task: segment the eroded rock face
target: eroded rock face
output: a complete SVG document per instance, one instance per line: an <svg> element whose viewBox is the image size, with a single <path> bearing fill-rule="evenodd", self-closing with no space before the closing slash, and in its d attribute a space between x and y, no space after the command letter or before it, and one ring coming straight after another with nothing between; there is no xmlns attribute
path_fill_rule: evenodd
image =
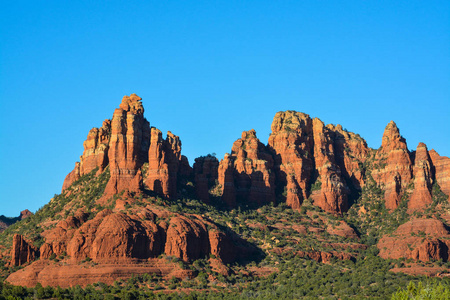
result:
<svg viewBox="0 0 450 300"><path fill-rule="evenodd" d="M445 194L449 196L450 194L450 158L444 156L440 156L435 150L431 150L429 153L435 172L435 178L440 187L440 188Z"/></svg>
<svg viewBox="0 0 450 300"><path fill-rule="evenodd" d="M411 195L408 203L408 207L409 211L419 210L425 208L432 203L432 194L431 194L433 182L432 166L430 157L429 157L426 145L420 142L415 153L415 161L413 169L414 179L414 189Z"/></svg>
<svg viewBox="0 0 450 300"><path fill-rule="evenodd" d="M78 162L75 163L75 168L66 176L64 182L63 181L62 191L63 191L73 184L73 183L81 177L80 170L80 163Z"/></svg>
<svg viewBox="0 0 450 300"><path fill-rule="evenodd" d="M199 258L204 257L210 252L210 248L207 230L205 224L197 220L180 216L171 218L169 226L167 230L167 240L164 251L166 255L174 256L186 261L195 260Z"/></svg>
<svg viewBox="0 0 450 300"><path fill-rule="evenodd" d="M385 201L386 208L392 210L398 207L402 196L405 190L412 178L412 163L405 139L400 134L400 132L394 121L391 121L386 127L383 135L381 148L376 152L376 158L379 168L380 169L373 170L372 175L375 180L380 186L384 187L385 193Z"/></svg>
<svg viewBox="0 0 450 300"><path fill-rule="evenodd" d="M209 190L215 185L218 178L218 174L219 162L216 157L212 156L204 156L195 159L195 162L193 168L195 185L197 197L202 201L206 203L210 203L210 197Z"/></svg>
<svg viewBox="0 0 450 300"><path fill-rule="evenodd" d="M272 132L269 138L268 145L273 150L274 156L274 168L277 175L277 184L278 190L282 190L287 184L289 180L291 181L290 188L287 188L286 193L290 204L296 207L300 206L304 199L309 197L308 188L314 171L313 151L312 153L314 143L313 138L313 127L311 118L307 114L290 111L276 113L271 126Z"/></svg>
<svg viewBox="0 0 450 300"><path fill-rule="evenodd" d="M242 203L263 204L269 203L275 201L275 176L272 172L273 164L273 159L267 148L257 139L255 130L244 131L241 138L234 142L231 153L226 155L219 165L218 172L219 183L222 185L223 194L222 195L223 199L229 206L233 206L238 200Z"/></svg>
<svg viewBox="0 0 450 300"><path fill-rule="evenodd" d="M380 251L379 255L383 258L399 259L403 258L423 261L436 260L442 259L443 261L447 261L449 256L449 249L450 243L449 239L450 235L446 227L441 221L433 219L414 219L402 225L391 235L386 235L378 242L377 246Z"/></svg>
<svg viewBox="0 0 450 300"><path fill-rule="evenodd" d="M123 190L134 191L139 191L142 178L140 169L143 164L148 161L148 151L150 143L150 129L149 122L143 117L144 109L141 102L141 98L134 93L129 96L124 96L121 104L119 108L115 110L111 123L111 135L109 144L108 157L111 175L105 191L107 195L117 194Z"/></svg>
<svg viewBox="0 0 450 300"><path fill-rule="evenodd" d="M299 208L305 198L311 197L316 205L329 212L336 213L345 212L348 208L348 195L352 190L360 190L364 183L364 176L360 166L367 158L370 152L365 141L357 135L346 131L339 125L331 125L325 126L323 122L318 119L312 119L306 114L290 111L276 113L272 126L272 131L269 141L269 146L272 150L274 158L274 169L277 176L277 191L285 190L286 203L293 208ZM346 186L349 181L351 186Z"/></svg>
<svg viewBox="0 0 450 300"><path fill-rule="evenodd" d="M91 129L85 142L83 143L84 149L83 155L80 158L80 174L82 175L87 174L98 167L101 173L108 164L108 154L109 140L111 133L111 120L105 120L101 128L95 128Z"/></svg>
<svg viewBox="0 0 450 300"><path fill-rule="evenodd" d="M162 134L159 129L152 127L151 130L151 134L150 147L148 151L148 156L149 164L147 174L144 180L149 189L167 198L176 198L177 194L177 177L180 170L180 165L187 165L182 161L181 150L181 142L178 136L174 135L169 131L165 140L162 138Z"/></svg>
<svg viewBox="0 0 450 300"><path fill-rule="evenodd" d="M334 142L333 144L334 133L324 126L323 122L316 118L313 121L313 129L314 147L313 151L314 155L315 168L318 175L317 180L320 180L321 185L320 189L317 193L313 193L312 196L315 204L326 211L341 213L348 210L348 202L347 196L349 192L347 187L342 177L340 167L336 164Z"/></svg>
<svg viewBox="0 0 450 300"><path fill-rule="evenodd" d="M11 252L11 265L15 266L19 266L33 261L39 256L39 251L34 245L27 241L25 239L22 235L16 233L13 237L13 242Z"/></svg>
<svg viewBox="0 0 450 300"><path fill-rule="evenodd" d="M58 256L66 254L77 262L89 258L97 262L112 262L130 258L141 259L155 258L162 254L177 257L187 262L206 257L212 254L225 262L231 262L235 251L233 242L212 223L192 215L186 216L165 211L158 211L154 212L148 208L143 208L137 213L127 214L106 209L97 214L93 219L87 220L86 214L79 213L59 222L55 227L43 233L46 242L40 247L40 256L43 260L54 254ZM37 249L32 248L19 234L15 239L15 261L20 264L31 261L36 257ZM161 221L157 224L157 219Z"/></svg>
<svg viewBox="0 0 450 300"><path fill-rule="evenodd" d="M339 166L343 177L353 184L352 188L359 191L365 184L365 175L360 165L365 162L371 156L371 150L367 145L366 141L357 134L344 130L341 125L335 125L330 124L326 126L332 133L335 152L335 156L334 157L336 162Z"/></svg>

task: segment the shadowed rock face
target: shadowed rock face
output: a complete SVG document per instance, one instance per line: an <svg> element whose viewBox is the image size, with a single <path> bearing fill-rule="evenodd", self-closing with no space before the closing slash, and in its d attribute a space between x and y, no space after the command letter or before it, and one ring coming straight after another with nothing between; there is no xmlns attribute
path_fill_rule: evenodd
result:
<svg viewBox="0 0 450 300"><path fill-rule="evenodd" d="M147 174L144 182L150 189L163 196L172 199L177 197L177 177L180 170L180 165L182 165L181 146L181 142L178 136L174 135L169 131L165 140L162 138L162 134L160 130L156 128L151 128L151 132L150 147L148 153L149 164Z"/></svg>
<svg viewBox="0 0 450 300"><path fill-rule="evenodd" d="M219 182L222 186L222 198L228 206L233 207L238 200L243 203L250 203L260 205L275 202L275 176L271 171L273 167L273 159L266 147L257 139L255 130L244 131L241 138L234 142L231 153L226 155L224 159L220 162L218 170L218 178Z"/></svg>
<svg viewBox="0 0 450 300"><path fill-rule="evenodd" d="M376 158L379 163L380 169L372 171L372 174L376 182L384 188L385 194L386 208L391 210L397 208L405 189L412 179L412 164L405 140L400 134L400 132L395 122L391 121L386 127L383 135L381 148L376 152Z"/></svg>
<svg viewBox="0 0 450 300"><path fill-rule="evenodd" d="M15 266L19 266L33 261L39 256L39 252L37 248L31 243L26 240L23 236L19 234L15 234L13 237L13 241L11 253L11 265Z"/></svg>
<svg viewBox="0 0 450 300"><path fill-rule="evenodd" d="M194 177L196 192L198 199L206 203L210 203L210 197L209 190L216 184L216 180L218 180L218 174L219 162L216 157L210 156L195 158L195 162L193 168Z"/></svg>

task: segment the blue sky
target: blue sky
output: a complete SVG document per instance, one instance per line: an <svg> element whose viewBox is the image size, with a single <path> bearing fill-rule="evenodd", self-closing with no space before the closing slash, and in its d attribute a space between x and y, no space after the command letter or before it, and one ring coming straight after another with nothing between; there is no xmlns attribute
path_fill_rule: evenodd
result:
<svg viewBox="0 0 450 300"><path fill-rule="evenodd" d="M372 148L379 148L384 128L391 119L396 122L412 151L422 141L442 155L450 155L450 8L450 1L18 1L2 1L0 17L0 214L15 216L25 208L35 211L60 191L63 181L83 152L82 144L91 128L101 126L103 120L111 116L125 94L136 93L143 98L145 114L151 125L181 136L183 151L192 164L194 157L214 152L220 158L231 149L233 141L240 137L242 131L254 128L262 142L267 143L272 118L277 111L290 109L307 113L328 123L340 124L364 137Z"/></svg>

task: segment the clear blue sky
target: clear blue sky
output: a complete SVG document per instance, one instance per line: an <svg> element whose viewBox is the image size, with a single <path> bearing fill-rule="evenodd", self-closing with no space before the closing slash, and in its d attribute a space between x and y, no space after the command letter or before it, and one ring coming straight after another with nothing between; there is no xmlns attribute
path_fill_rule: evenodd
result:
<svg viewBox="0 0 450 300"><path fill-rule="evenodd" d="M111 116L125 94L136 93L144 99L145 115L152 125L180 136L183 144L183 152L192 163L195 157L215 152L219 158L230 151L233 141L240 137L242 131L254 128L262 142L267 143L272 118L277 111L290 109L307 113L328 123L338 123L364 137L372 148L379 148L384 127L391 119L397 123L411 150L422 141L442 155L450 156L450 1L133 1L8 1L2 1L0 23L0 214L16 216L25 208L35 211L60 191L64 178L73 168L83 151L82 144L91 128L101 126L103 120Z"/></svg>

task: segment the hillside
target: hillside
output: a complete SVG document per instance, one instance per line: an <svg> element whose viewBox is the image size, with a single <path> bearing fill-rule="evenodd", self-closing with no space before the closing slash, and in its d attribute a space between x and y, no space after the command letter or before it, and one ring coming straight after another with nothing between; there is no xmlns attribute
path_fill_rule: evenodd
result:
<svg viewBox="0 0 450 300"><path fill-rule="evenodd" d="M345 129L340 125L326 125L320 120L303 113L292 111L279 112L273 118L268 145L261 144L254 130L244 131L221 161L211 155L197 158L192 166L181 152L181 139L169 131L165 137L145 119L141 98L133 94L124 98L110 120L105 120L101 128L92 128L84 144L84 152L64 181L61 193L33 215L6 228L0 235L0 255L5 290L12 289L9 284L30 287L46 286L68 288L79 285L87 288L81 294L90 289L117 297L124 291L134 292L134 297L159 291L180 291L201 297L221 293L234 297L335 297L361 296L386 298L410 280L421 280L423 274L445 283L450 272L450 203L450 158L440 156L421 142L412 153L392 120L385 128L380 149L370 149L362 137ZM60 293L72 296L76 289L66 289ZM35 290L22 289L23 296Z"/></svg>

